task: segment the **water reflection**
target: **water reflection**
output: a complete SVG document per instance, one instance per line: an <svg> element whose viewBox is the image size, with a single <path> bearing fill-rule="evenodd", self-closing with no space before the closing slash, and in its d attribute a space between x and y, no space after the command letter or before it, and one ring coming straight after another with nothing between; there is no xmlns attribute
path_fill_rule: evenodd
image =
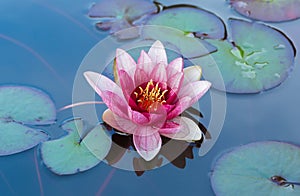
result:
<svg viewBox="0 0 300 196"><path fill-rule="evenodd" d="M162 136L162 147L160 151L157 156L150 161L146 161L135 153L136 150L133 143L133 139L132 135L128 135L117 131L112 128L108 125L104 123L104 125L111 134L112 141L112 145L110 150L108 154L105 159L109 165L116 166L121 160L124 156L128 157L125 159L130 162L137 176L144 175L145 171L154 169L159 167L164 166L166 161L178 168L183 169L186 167L186 159L194 159L194 153L193 149L195 148L199 149L204 139L210 139L210 135L205 126L197 120L189 113L186 112L181 115L184 116L191 115L192 119L196 121L196 122L203 132L204 136L198 141L188 142L179 140L175 140ZM194 110L199 116L202 116L201 112ZM134 156L127 156L127 154L130 154Z"/></svg>

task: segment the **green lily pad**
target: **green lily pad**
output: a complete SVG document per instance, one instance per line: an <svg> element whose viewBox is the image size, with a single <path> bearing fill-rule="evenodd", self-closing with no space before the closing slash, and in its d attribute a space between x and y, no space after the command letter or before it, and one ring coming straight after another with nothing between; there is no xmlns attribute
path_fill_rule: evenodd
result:
<svg viewBox="0 0 300 196"><path fill-rule="evenodd" d="M198 38L194 38L192 34L185 34L181 31L177 29L164 26L158 26L148 25L143 27L142 31L142 35L143 39L149 40L159 40L165 44L165 45L169 45L169 49L170 48L178 53L182 54L183 57L188 58L194 58L203 56L211 53L217 51L216 47L213 46L205 41Z"/></svg>
<svg viewBox="0 0 300 196"><path fill-rule="evenodd" d="M166 7L159 14L153 15L149 18L146 24L142 30L142 38L147 39L159 40L164 42L168 42L174 45L184 57L189 58L193 58L206 55L217 50L211 45L203 40L201 40L205 38L216 39L224 39L226 35L225 31L225 27L223 21L219 17L212 13L200 8L194 6L186 5L176 5L174 6Z"/></svg>
<svg viewBox="0 0 300 196"><path fill-rule="evenodd" d="M300 1L298 0L230 0L230 5L239 13L245 16L253 19L265 21L274 22L286 21L296 19L300 17Z"/></svg>
<svg viewBox="0 0 300 196"><path fill-rule="evenodd" d="M55 106L53 102L50 97L39 89L23 86L0 86L0 118L14 121L32 125L42 125L53 124L56 119L56 111Z"/></svg>
<svg viewBox="0 0 300 196"><path fill-rule="evenodd" d="M214 166L211 178L212 187L216 195L241 195L245 196L260 195L264 195L281 196L286 195L295 196L300 195L300 186L289 182L300 182L300 148L297 146L281 142L276 142L270 141L268 142L258 142L245 145L235 149L219 158Z"/></svg>
<svg viewBox="0 0 300 196"><path fill-rule="evenodd" d="M54 104L48 95L38 89L25 86L0 86L0 152L0 156L8 155L18 153L29 149L44 141L48 140L49 136L41 130L28 127L25 125L46 125L54 123L56 118L56 110Z"/></svg>
<svg viewBox="0 0 300 196"><path fill-rule="evenodd" d="M81 133L83 133L83 127L84 127L82 119L76 119L68 121L61 127L68 132L68 135L56 140L48 141L41 144L40 150L42 157L43 161L48 168L53 172L59 175L64 175L73 174L87 170L95 166L103 160L108 153L111 146L111 140L101 125L98 125L90 131L84 136L80 136Z"/></svg>
<svg viewBox="0 0 300 196"><path fill-rule="evenodd" d="M173 28L180 30L183 34L187 35L188 34L192 34L196 37L201 38L220 39L224 39L226 37L226 33L225 26L222 20L218 16L213 13L203 9L190 5L175 5L163 8L163 11L158 14L151 16L147 22L147 25L154 25L165 26Z"/></svg>
<svg viewBox="0 0 300 196"><path fill-rule="evenodd" d="M211 81L216 89L222 89L214 79L216 67L221 71L227 92L234 93L256 93L276 87L284 81L292 70L294 64L295 50L294 46L287 36L278 30L263 24L234 19L230 19L229 23L231 30L233 43L227 40L222 41L212 40L207 40L212 44L218 48L218 52L214 53L209 56L197 59L197 63L202 65L204 76L207 80Z"/></svg>
<svg viewBox="0 0 300 196"><path fill-rule="evenodd" d="M43 131L30 128L18 123L12 122L7 122L3 120L0 120L0 156L10 155L12 154L21 152L29 149L37 145L41 142L47 141L49 138L48 134L44 133Z"/></svg>

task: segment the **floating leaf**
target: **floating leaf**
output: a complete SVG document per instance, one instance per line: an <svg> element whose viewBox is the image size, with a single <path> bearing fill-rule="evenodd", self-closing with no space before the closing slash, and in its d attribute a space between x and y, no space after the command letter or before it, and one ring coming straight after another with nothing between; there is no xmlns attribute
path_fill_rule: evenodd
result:
<svg viewBox="0 0 300 196"><path fill-rule="evenodd" d="M177 29L181 31L184 35L192 34L196 37L202 38L219 39L224 39L226 35L225 26L222 20L217 16L213 13L203 9L194 6L188 5L176 5L167 7L160 13L152 16L148 19L147 25L154 25L165 26Z"/></svg>
<svg viewBox="0 0 300 196"><path fill-rule="evenodd" d="M38 89L24 86L0 86L0 118L24 123L25 124L38 125L42 125L51 124L55 122L56 118L56 110L54 104L48 95Z"/></svg>
<svg viewBox="0 0 300 196"><path fill-rule="evenodd" d="M134 26L134 22L141 20L146 16L150 14L157 13L158 9L154 3L150 1L146 0L125 0L127 1L119 0L111 0L107 1L103 0L98 3L94 4L91 8L88 14L90 17L99 19L101 21L95 25L102 30L106 30L110 29L110 33L114 34L120 39L130 39L134 38L138 36L138 28L132 28L125 31L120 31Z"/></svg>
<svg viewBox="0 0 300 196"><path fill-rule="evenodd" d="M274 196L291 195L300 195L300 186L295 186L292 184L286 183L292 181L299 182L300 178L300 147L289 144L280 142L273 142L257 142L242 146L224 155L218 159L214 167L211 179L213 189L216 195L270 195Z"/></svg>
<svg viewBox="0 0 300 196"><path fill-rule="evenodd" d="M45 125L54 123L56 118L56 110L54 104L48 95L38 89L24 86L1 86L0 91L0 156L13 154L21 152L29 149L35 146L41 142L48 140L48 135L40 130L36 130L32 128L26 126L23 124L36 125Z"/></svg>
<svg viewBox="0 0 300 196"><path fill-rule="evenodd" d="M165 8L161 13L150 16L146 24L143 28L142 34L143 38L148 39L160 40L166 42L168 42L176 46L180 53L187 58L193 58L205 55L215 51L217 49L206 42L198 38L224 39L226 35L225 30L224 24L220 18L214 14L203 9L188 5L184 6L175 5L170 7Z"/></svg>
<svg viewBox="0 0 300 196"><path fill-rule="evenodd" d="M286 21L296 19L300 17L300 1L298 0L230 0L230 3L233 8L239 13L247 17L254 19L265 21L275 22Z"/></svg>
<svg viewBox="0 0 300 196"><path fill-rule="evenodd" d="M199 58L196 62L202 65L204 76L206 79L212 82L215 88L222 89L215 79L216 70L219 69L223 77L227 93L255 93L275 87L282 83L285 80L292 69L294 64L295 50L291 41L281 32L263 24L253 23L235 19L230 19L229 24L231 28L233 43L226 40L225 41L209 40L209 42L218 48L218 52L211 54L210 56Z"/></svg>
<svg viewBox="0 0 300 196"><path fill-rule="evenodd" d="M8 155L21 152L31 148L35 146L41 142L43 142L49 139L49 135L45 133L40 130L36 130L14 122L5 122L7 121L0 120L0 156Z"/></svg>
<svg viewBox="0 0 300 196"><path fill-rule="evenodd" d="M152 26L144 26L142 32L142 37L145 39L159 40L163 42L165 45L171 45L170 49L173 49L178 53L182 54L183 57L188 58L194 58L198 57L203 56L216 51L216 47L215 47L204 41L198 38L190 37L186 35L181 31L177 29L172 28L163 26L154 26L150 25Z"/></svg>
<svg viewBox="0 0 300 196"><path fill-rule="evenodd" d="M109 151L111 145L111 141L109 137L106 133L101 125L98 125L89 132L83 138L78 134L83 133L83 123L82 119L75 119L65 123L62 128L68 131L68 135L56 140L49 141L42 143L40 151L41 151L42 158L47 167L56 174L61 175L74 174L83 171L87 170L95 166L102 161Z"/></svg>

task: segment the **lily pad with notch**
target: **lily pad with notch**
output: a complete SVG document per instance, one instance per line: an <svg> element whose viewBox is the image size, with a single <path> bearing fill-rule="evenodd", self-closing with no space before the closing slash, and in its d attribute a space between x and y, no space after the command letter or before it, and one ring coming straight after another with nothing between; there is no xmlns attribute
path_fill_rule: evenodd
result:
<svg viewBox="0 0 300 196"><path fill-rule="evenodd" d="M218 51L208 56L199 58L195 61L201 65L202 65L203 73L205 73L204 77L213 83L213 87L221 90L222 88L215 79L216 69L221 72L226 88L226 92L235 93L256 93L273 88L281 84L286 79L293 68L296 53L294 45L288 37L278 30L269 26L263 24L235 19L229 19L229 24L232 35L232 41L226 40L222 41L214 40L207 40L213 45L217 47Z"/></svg>
<svg viewBox="0 0 300 196"><path fill-rule="evenodd" d="M49 139L49 135L41 130L35 129L30 128L21 124L13 122L9 122L1 120L0 121L0 156L10 155L13 154L21 152L29 149L37 145L41 142L47 141Z"/></svg>
<svg viewBox="0 0 300 196"><path fill-rule="evenodd" d="M184 57L189 58L193 58L206 55L217 50L211 45L203 40L201 39L223 39L226 37L226 33L225 26L223 22L219 17L212 13L201 8L196 7L191 5L176 5L168 7L163 7L163 10L159 14L153 15L149 18L146 24L142 30L142 37L146 39L150 39L159 40L170 43L177 47L180 52Z"/></svg>
<svg viewBox="0 0 300 196"><path fill-rule="evenodd" d="M232 7L239 13L245 16L253 19L271 22L278 22L292 20L296 19L300 17L300 1L298 0L230 0L229 2Z"/></svg>
<svg viewBox="0 0 300 196"><path fill-rule="evenodd" d="M76 118L63 123L62 127L68 134L60 139L48 141L41 144L40 150L42 157L43 161L48 168L53 172L59 175L64 175L73 174L87 170L95 166L101 162L109 152L111 145L111 140L105 131L105 129L102 125L98 125L88 132L84 131L84 123L82 119Z"/></svg>
<svg viewBox="0 0 300 196"><path fill-rule="evenodd" d="M0 87L0 156L15 154L29 149L44 141L48 140L49 138L48 134L39 129L32 128L32 125L47 125L55 123L56 119L56 110L53 102L47 94L40 90L32 87L24 86L5 85ZM31 127L27 126L31 124Z"/></svg>
<svg viewBox="0 0 300 196"><path fill-rule="evenodd" d="M212 187L216 195L270 195L274 196L291 195L300 195L300 188L299 184L300 178L300 150L299 146L281 142L269 141L264 142L257 142L248 144L237 148L221 156L215 163L211 177L211 181Z"/></svg>

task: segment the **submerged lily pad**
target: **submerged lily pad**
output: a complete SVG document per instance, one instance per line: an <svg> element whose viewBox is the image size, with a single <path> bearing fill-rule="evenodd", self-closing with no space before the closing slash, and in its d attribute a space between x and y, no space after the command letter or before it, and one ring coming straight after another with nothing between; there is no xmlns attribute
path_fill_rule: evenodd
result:
<svg viewBox="0 0 300 196"><path fill-rule="evenodd" d="M1 86L0 91L0 156L18 153L29 149L44 141L48 140L49 136L41 130L35 129L25 126L26 125L45 125L54 123L56 118L56 110L54 104L48 95L38 89L25 86Z"/></svg>
<svg viewBox="0 0 300 196"><path fill-rule="evenodd" d="M0 156L10 155L12 154L21 152L31 148L37 145L41 142L47 141L49 138L48 134L47 134L40 130L36 130L25 126L21 124L13 122L8 122L1 120L0 121Z"/></svg>
<svg viewBox="0 0 300 196"><path fill-rule="evenodd" d="M0 118L3 119L19 122L26 124L35 125L45 125L54 123L56 119L56 110L53 102L50 97L40 90L33 88L25 86L0 86Z"/></svg>
<svg viewBox="0 0 300 196"><path fill-rule="evenodd" d="M87 170L95 166L103 160L108 153L111 146L111 141L109 137L106 133L101 125L98 125L86 134L80 135L83 131L83 119L74 119L67 122L61 127L68 132L68 135L56 140L49 141L42 143L40 149L43 161L48 168L53 172L59 175L75 174L76 173Z"/></svg>
<svg viewBox="0 0 300 196"><path fill-rule="evenodd" d="M295 186L286 182L299 182L300 178L300 147L289 144L280 142L271 142L257 142L242 146L224 155L218 159L214 167L211 179L212 187L216 195L243 195L247 196L258 195L270 195L274 196L291 195L300 195L300 186Z"/></svg>
<svg viewBox="0 0 300 196"><path fill-rule="evenodd" d="M223 21L219 17L212 13L197 7L186 5L187 6L180 5L176 5L165 8L161 13L151 16L144 27L142 33L143 38L148 39L160 40L166 42L168 42L176 46L181 53L187 58L193 58L205 55L210 53L216 51L216 48L204 41L203 38L220 39L224 39L226 35L225 31L225 27Z"/></svg>
<svg viewBox="0 0 300 196"><path fill-rule="evenodd" d="M296 19L300 17L300 1L298 0L230 0L230 3L233 8L239 13L250 18L251 18L264 21L275 22L286 21Z"/></svg>
<svg viewBox="0 0 300 196"><path fill-rule="evenodd" d="M227 92L234 93L257 93L277 86L283 82L291 71L294 65L295 49L291 41L283 33L278 30L263 24L234 19L230 19L229 24L231 28L233 43L227 40L223 41L211 40L207 40L212 44L218 48L218 52L212 54L208 57L204 57L197 59L197 63L202 65L204 76L206 79L212 82L215 88L222 89L222 88L218 86L218 81L214 81L214 74L217 65L221 73L224 81Z"/></svg>
<svg viewBox="0 0 300 196"><path fill-rule="evenodd" d="M145 17L150 14L156 13L158 10L157 6L151 1L147 0L125 0L127 1L119 0L103 0L98 3L94 4L91 8L88 13L89 17L96 18L100 20L96 25L98 29L105 30L109 30L110 28L110 33L114 34L117 33L116 36L121 39L129 39L134 38L138 36L138 28L132 28L128 31L124 31L118 32L121 30L133 27L135 22L141 20Z"/></svg>

